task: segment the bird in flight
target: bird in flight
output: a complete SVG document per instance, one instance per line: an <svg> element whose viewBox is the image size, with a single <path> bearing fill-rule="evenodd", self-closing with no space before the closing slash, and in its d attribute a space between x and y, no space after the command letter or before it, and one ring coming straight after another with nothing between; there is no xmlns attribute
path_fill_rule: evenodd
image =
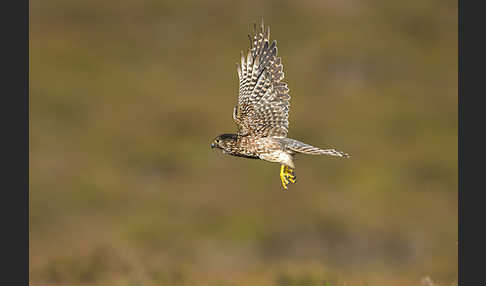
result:
<svg viewBox="0 0 486 286"><path fill-rule="evenodd" d="M290 97L288 88L286 83L282 82L284 76L281 58L277 56L277 44L275 40L270 43L270 28L265 29L262 17L261 27L258 31L255 22L254 26L253 37L249 35L250 47L246 57L241 51L241 65L237 63L237 69L239 81L239 93L237 103L233 110L233 118L238 130L236 134L222 134L216 137L211 144L211 148L221 149L224 154L254 159L258 159L281 164L280 177L283 188L288 189L287 184L296 182L295 169L293 158L296 154L327 155L349 158L349 154L333 149L321 149L291 138L287 138L289 123L288 118Z"/></svg>

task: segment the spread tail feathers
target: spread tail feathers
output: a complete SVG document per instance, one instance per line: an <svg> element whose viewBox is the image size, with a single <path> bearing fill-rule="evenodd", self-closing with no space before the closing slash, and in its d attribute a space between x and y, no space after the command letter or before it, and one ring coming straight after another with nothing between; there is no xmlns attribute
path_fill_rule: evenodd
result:
<svg viewBox="0 0 486 286"><path fill-rule="evenodd" d="M346 153L333 149L321 149L304 143L293 139L287 138L281 138L280 140L286 148L295 152L304 154L317 155L328 155L341 157L346 158L351 157Z"/></svg>

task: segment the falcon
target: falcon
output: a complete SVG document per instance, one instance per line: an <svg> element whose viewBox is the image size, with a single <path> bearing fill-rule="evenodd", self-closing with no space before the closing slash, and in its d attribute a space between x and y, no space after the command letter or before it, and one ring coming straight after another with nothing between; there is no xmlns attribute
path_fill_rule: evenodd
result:
<svg viewBox="0 0 486 286"><path fill-rule="evenodd" d="M281 164L280 177L283 189L288 189L287 185L296 182L295 169L293 159L296 154L326 155L348 158L349 154L333 149L321 149L291 138L287 138L289 123L288 119L290 98L289 89L286 83L282 82L284 75L281 58L277 56L277 44L275 40L270 43L270 27L265 28L262 18L261 27L257 31L256 22L253 26L253 36L249 35L250 45L246 58L241 51L241 64L237 63L237 70L239 81L239 93L237 103L233 110L233 119L237 127L237 134L221 134L214 139L209 147L220 149L225 154L246 158L263 160Z"/></svg>

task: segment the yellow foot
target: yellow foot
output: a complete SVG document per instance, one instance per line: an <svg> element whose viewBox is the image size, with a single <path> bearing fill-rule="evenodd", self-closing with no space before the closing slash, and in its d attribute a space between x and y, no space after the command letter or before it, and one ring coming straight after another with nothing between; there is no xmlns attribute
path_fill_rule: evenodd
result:
<svg viewBox="0 0 486 286"><path fill-rule="evenodd" d="M287 185L290 183L295 183L296 181L296 177L294 174L294 170L284 165L281 165L281 169L280 176L282 183L282 185L284 189L288 189Z"/></svg>

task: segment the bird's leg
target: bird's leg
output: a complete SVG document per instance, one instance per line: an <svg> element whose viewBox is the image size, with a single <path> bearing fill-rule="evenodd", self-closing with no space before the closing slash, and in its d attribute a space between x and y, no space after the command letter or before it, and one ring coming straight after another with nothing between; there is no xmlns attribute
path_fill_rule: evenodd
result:
<svg viewBox="0 0 486 286"><path fill-rule="evenodd" d="M286 172L286 176L288 180L292 183L295 183L296 181L296 177L294 171L295 170L289 167L285 166Z"/></svg>
<svg viewBox="0 0 486 286"><path fill-rule="evenodd" d="M295 183L296 181L296 177L294 171L295 170L289 167L286 167L288 171L288 179L291 183Z"/></svg>
<svg viewBox="0 0 486 286"><path fill-rule="evenodd" d="M284 189L287 189L287 185L289 182L286 178L284 171L286 169L285 166L286 165L281 165L280 177L282 182L282 185Z"/></svg>
<svg viewBox="0 0 486 286"><path fill-rule="evenodd" d="M294 170L284 165L281 165L281 169L280 176L282 183L282 185L284 189L288 189L287 186L290 183L295 183L296 181L296 177L294 174Z"/></svg>

